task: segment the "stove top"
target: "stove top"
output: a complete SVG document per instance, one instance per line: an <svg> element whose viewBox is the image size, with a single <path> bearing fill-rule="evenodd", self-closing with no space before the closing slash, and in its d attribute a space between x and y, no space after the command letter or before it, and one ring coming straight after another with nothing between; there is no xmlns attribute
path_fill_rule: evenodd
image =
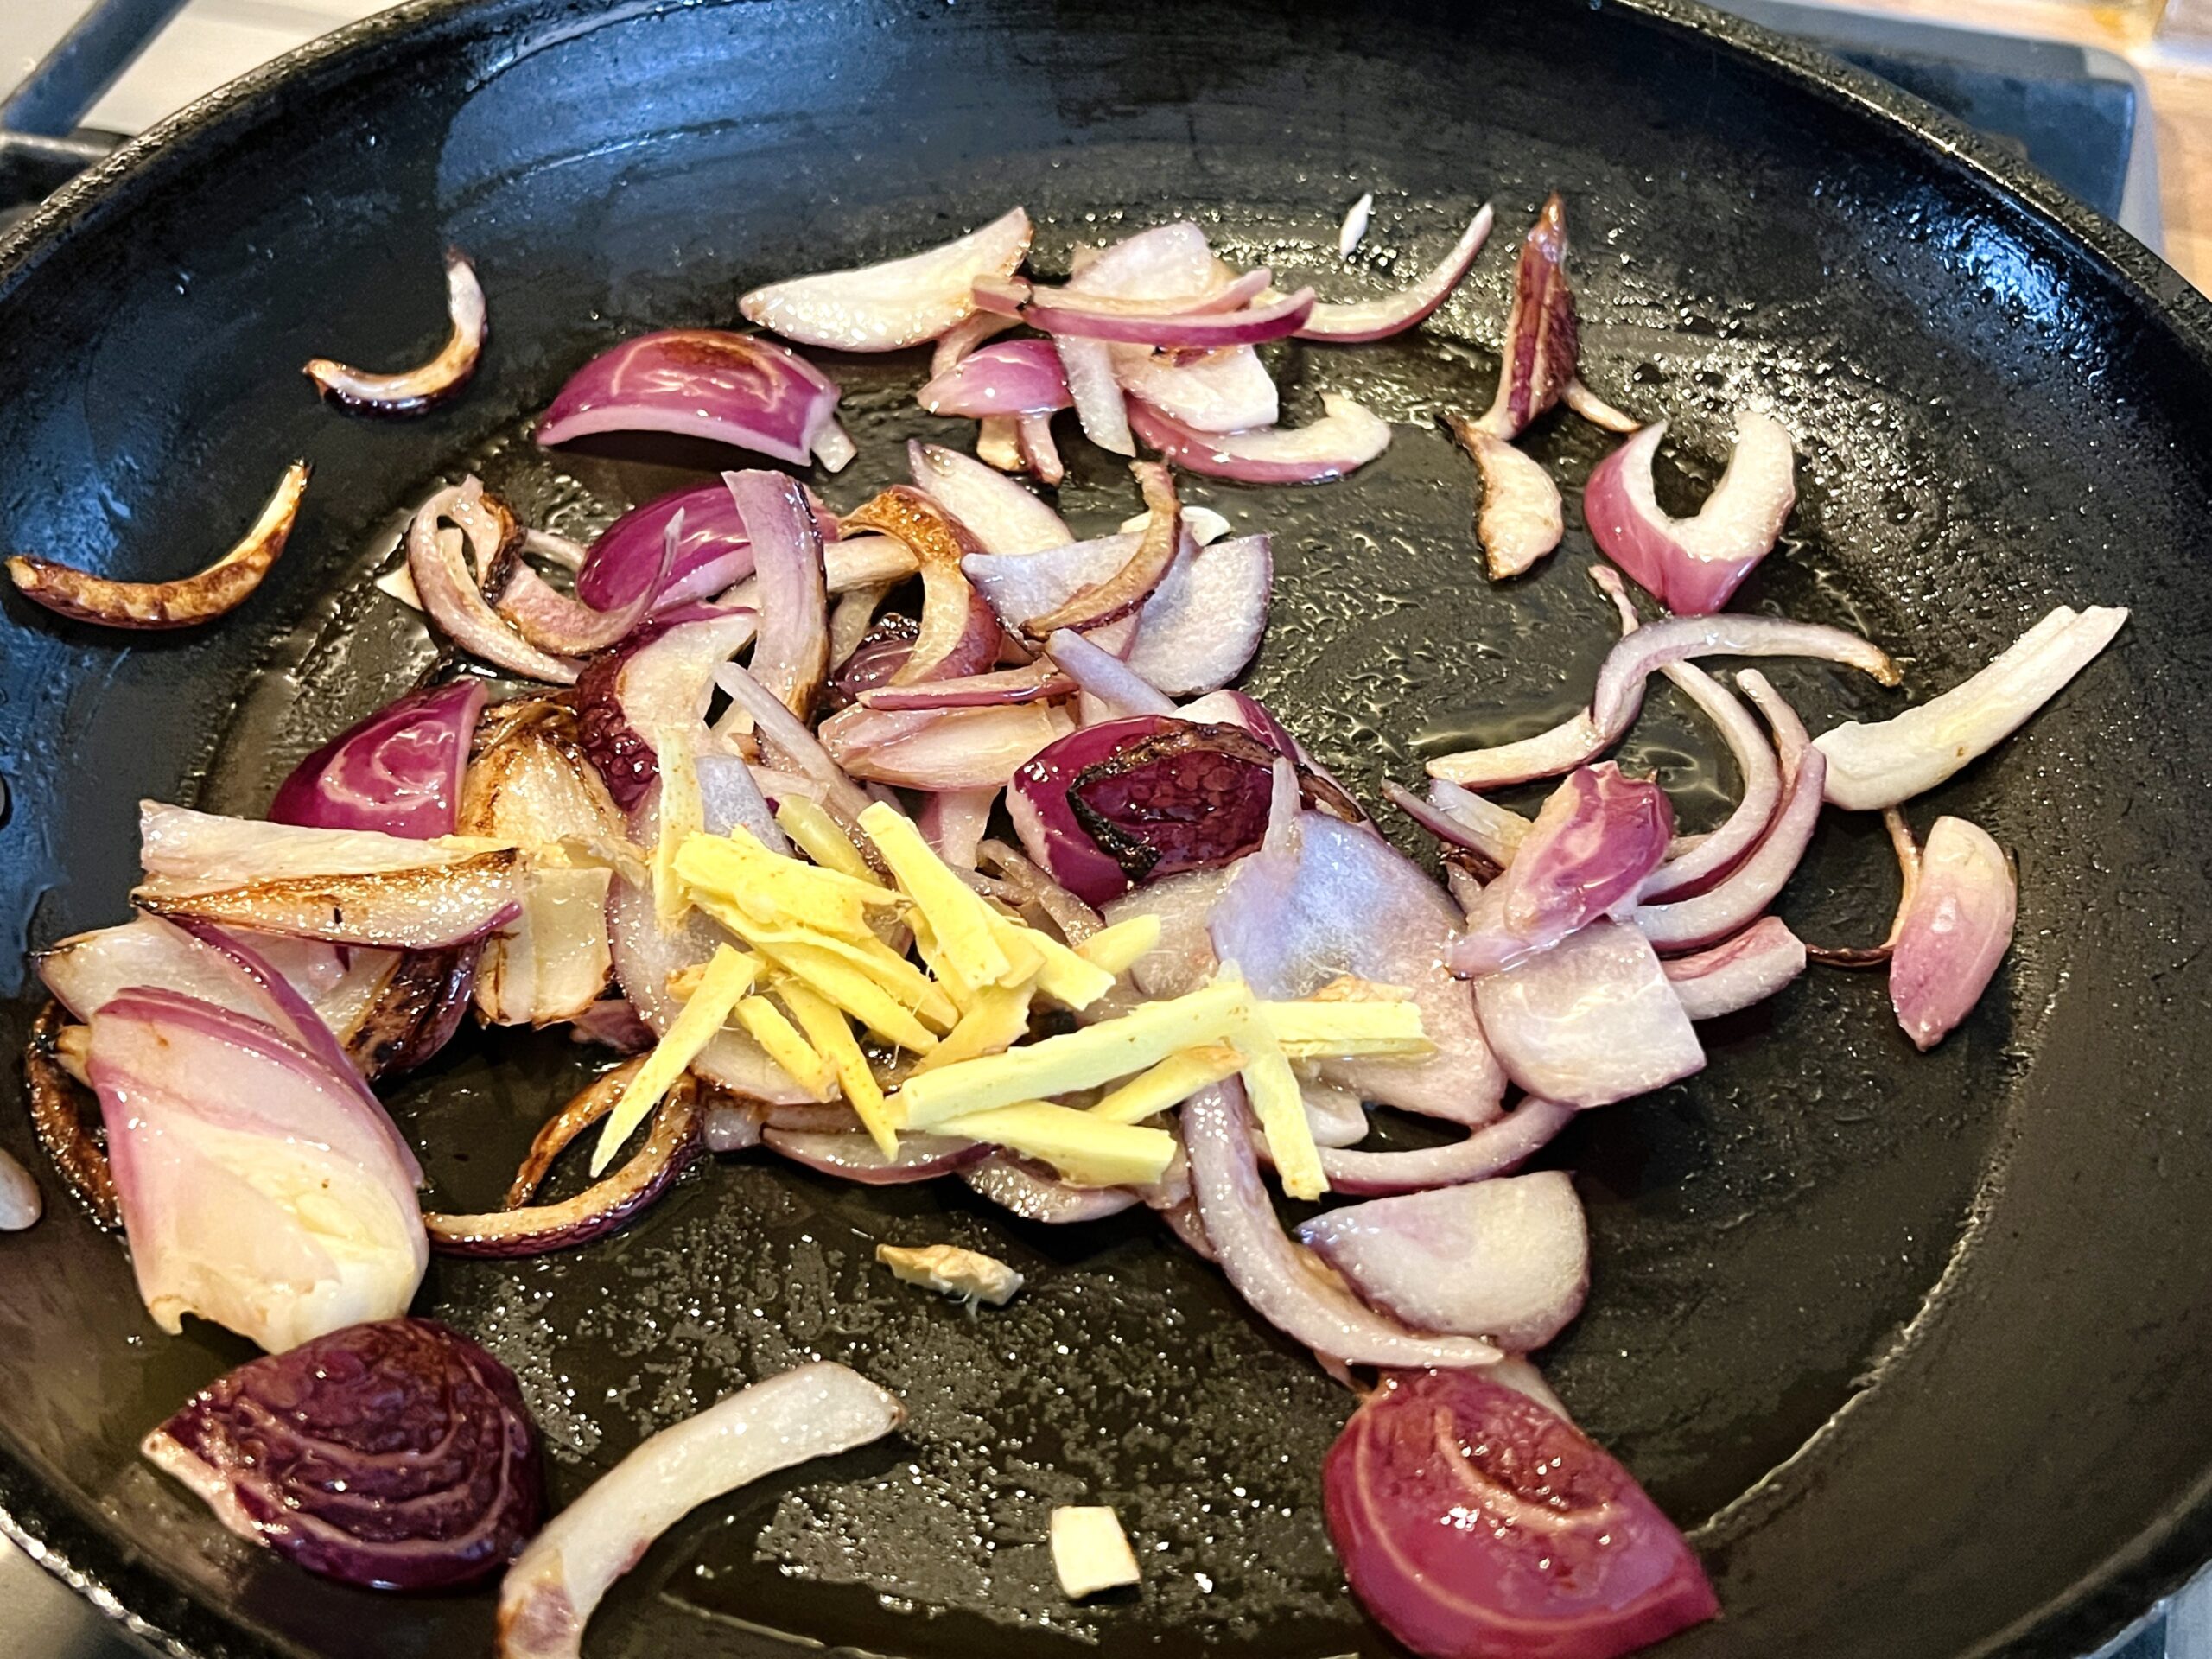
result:
<svg viewBox="0 0 2212 1659"><path fill-rule="evenodd" d="M2015 149L2064 189L2114 219L2153 249L2160 246L2157 175L2147 101L2139 76L2124 60L2107 52L1769 0L1720 0L1729 10L1819 47L1904 87ZM117 76L150 46L148 66L159 67L162 32L188 0L95 0L77 26L0 107L0 231L80 171L105 156L129 135L79 125ZM0 1538L0 1659L130 1659L149 1653ZM2095 1659L2212 1659L2212 1578L2207 1579ZM168 107L177 107L210 88L188 68L157 80ZM271 51L300 43L304 35L271 42Z"/></svg>

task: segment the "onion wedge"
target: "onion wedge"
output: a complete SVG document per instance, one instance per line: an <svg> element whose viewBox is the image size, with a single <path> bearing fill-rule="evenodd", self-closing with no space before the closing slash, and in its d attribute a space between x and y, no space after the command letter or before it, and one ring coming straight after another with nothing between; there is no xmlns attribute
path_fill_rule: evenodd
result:
<svg viewBox="0 0 2212 1659"><path fill-rule="evenodd" d="M1751 1006L1776 994L1803 972L1808 958L1806 947L1779 917L1765 916L1742 932L1705 951L1669 960L1662 966L1686 1014L1694 1021L1717 1018Z"/></svg>
<svg viewBox="0 0 2212 1659"><path fill-rule="evenodd" d="M1475 982L1475 996L1485 1035L1510 1077L1533 1095L1583 1109L1636 1096L1696 1072L1705 1065L1705 1053L1649 944L1633 925L1600 920L1591 924L1539 955Z"/></svg>
<svg viewBox="0 0 2212 1659"><path fill-rule="evenodd" d="M1200 548L1185 538L1173 564L1141 609L1137 637L1127 660L1133 672L1172 697L1209 693L1226 685L1250 662L1264 635L1272 592L1273 561L1271 537L1265 534L1224 538Z"/></svg>
<svg viewBox="0 0 2212 1659"><path fill-rule="evenodd" d="M1357 1196L1416 1192L1457 1184L1480 1181L1513 1171L1558 1135L1577 1114L1573 1107L1531 1096L1524 1099L1505 1116L1472 1129L1461 1141L1417 1150L1382 1152L1322 1148L1319 1158L1332 1193Z"/></svg>
<svg viewBox="0 0 2212 1659"><path fill-rule="evenodd" d="M647 1440L545 1527L511 1567L499 1589L496 1643L499 1659L579 1659L585 1624L613 1582L639 1560L653 1540L694 1507L800 1462L837 1454L881 1438L903 1423L905 1409L894 1397L839 1363L817 1361L754 1384Z"/></svg>
<svg viewBox="0 0 2212 1659"><path fill-rule="evenodd" d="M1556 192L1548 198L1521 248L1502 353L1500 384L1492 406L1480 423L1501 439L1510 440L1562 398L1586 418L1610 429L1633 429L1635 423L1581 386L1579 378L1579 321L1566 270L1568 245L1562 198Z"/></svg>
<svg viewBox="0 0 2212 1659"><path fill-rule="evenodd" d="M1182 530L1179 504L1170 469L1157 461L1137 461L1130 464L1151 516L1128 561L1105 580L1081 587L1063 603L1021 622L1022 632L1039 640L1062 629L1089 630L1115 620L1141 606L1168 574L1181 543Z"/></svg>
<svg viewBox="0 0 2212 1659"><path fill-rule="evenodd" d="M1011 276L1028 251L1033 230L1027 213L1018 207L972 233L922 253L870 266L785 280L754 289L740 299L740 311L750 321L801 344L859 353L891 352L933 340L968 318L976 309L974 286L978 278Z"/></svg>
<svg viewBox="0 0 2212 1659"><path fill-rule="evenodd" d="M1890 966L1890 993L1900 1025L1923 1052L1936 1045L1969 1013L1989 983L2012 941L2017 911L2017 883L2011 860L1986 832L1964 819L1944 816L1933 824L1920 855L1918 872L1900 918Z"/></svg>
<svg viewBox="0 0 2212 1659"><path fill-rule="evenodd" d="M2101 652L2129 618L2126 608L2099 607L2078 613L2063 606L2053 611L1985 668L1955 688L1885 722L1848 722L1821 735L1815 745L1828 760L1828 799L1846 810L1872 810L1897 805L1938 785L2023 724Z"/></svg>
<svg viewBox="0 0 2212 1659"><path fill-rule="evenodd" d="M927 493L967 530L988 555L1022 554L1067 544L1075 538L1058 513L1020 485L968 456L937 445L909 442L909 468L915 486Z"/></svg>
<svg viewBox="0 0 2212 1659"><path fill-rule="evenodd" d="M1493 226L1493 210L1487 203L1479 209L1453 247L1436 267L1395 295L1349 303L1316 303L1298 332L1297 337L1345 344L1382 340L1420 323L1443 303L1480 254Z"/></svg>
<svg viewBox="0 0 2212 1659"><path fill-rule="evenodd" d="M1302 483L1324 481L1340 477L1375 460L1388 448L1392 430L1388 424L1348 396L1324 391L1324 418L1297 429L1272 428L1236 434L1209 434L1198 431L1141 403L1132 402L1128 413L1135 435L1170 461L1194 473L1250 483Z"/></svg>
<svg viewBox="0 0 2212 1659"><path fill-rule="evenodd" d="M416 512L407 531L407 570L426 612L457 645L487 662L527 677L554 683L573 684L578 677L578 664L531 645L494 611L481 588L487 579L500 574L520 537L511 513L485 493L479 480L473 477L433 494ZM450 518L462 528L461 536L441 532L440 520ZM475 560L473 573L463 547L464 537Z"/></svg>
<svg viewBox="0 0 2212 1659"><path fill-rule="evenodd" d="M379 415L410 416L425 412L458 396L476 372L488 334L488 312L485 296L470 260L457 249L448 249L444 258L450 334L445 345L429 360L405 371L385 374L371 373L326 358L312 359L302 369L323 397L346 408Z"/></svg>
<svg viewBox="0 0 2212 1659"><path fill-rule="evenodd" d="M1273 426L1280 420L1280 391L1253 347L1243 345L1178 360L1147 351L1124 347L1114 352L1115 373L1123 390L1171 418L1196 430L1219 434Z"/></svg>
<svg viewBox="0 0 2212 1659"><path fill-rule="evenodd" d="M912 549L918 562L925 592L920 628L906 658L890 677L891 685L903 686L983 675L999 658L1001 630L993 609L963 571L963 558L982 550L964 526L925 491L911 486L893 485L845 517L847 527L890 535Z"/></svg>
<svg viewBox="0 0 2212 1659"><path fill-rule="evenodd" d="M1671 518L1656 503L1651 462L1668 430L1665 421L1643 429L1598 464L1585 487L1585 519L1600 550L1634 580L1679 615L1716 612L1773 547L1795 503L1794 454L1789 432L1772 415L1746 408L1737 416L1737 440L1726 469L1696 515L1686 519Z"/></svg>
<svg viewBox="0 0 2212 1659"><path fill-rule="evenodd" d="M25 597L60 614L99 626L136 630L165 630L192 626L228 613L254 592L285 547L311 474L308 462L294 461L245 537L216 562L191 576L158 583L114 581L42 558L16 555L6 561L10 577Z"/></svg>
<svg viewBox="0 0 2212 1659"><path fill-rule="evenodd" d="M1495 582L1523 573L1557 546L1563 533L1563 505L1559 490L1544 467L1469 418L1455 415L1445 417L1448 430L1475 461L1482 477L1482 499L1476 522L1478 539L1484 552L1489 576Z"/></svg>

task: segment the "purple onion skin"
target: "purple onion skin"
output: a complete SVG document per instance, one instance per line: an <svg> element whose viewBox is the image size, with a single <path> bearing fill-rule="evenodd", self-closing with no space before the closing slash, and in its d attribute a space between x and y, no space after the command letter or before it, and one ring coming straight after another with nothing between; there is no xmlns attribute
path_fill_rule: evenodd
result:
<svg viewBox="0 0 2212 1659"><path fill-rule="evenodd" d="M487 692L482 681L464 679L405 696L342 733L302 760L278 787L267 815L272 822L305 827L377 831L406 838L429 839L454 832L469 743Z"/></svg>
<svg viewBox="0 0 2212 1659"><path fill-rule="evenodd" d="M665 527L677 512L683 513L683 529L662 592L679 586L706 565L750 548L742 525L727 487L718 479L664 495L625 512L594 541L575 580L576 597L596 610L615 611L633 600L639 588L657 571Z"/></svg>
<svg viewBox="0 0 2212 1659"><path fill-rule="evenodd" d="M481 1346L435 1321L402 1318L350 1326L286 1351L254 1359L202 1389L148 1440L171 1443L159 1460L172 1467L179 1447L219 1482L251 1529L246 1535L301 1567L348 1585L418 1592L470 1584L502 1568L543 1519L544 1493L539 1437L512 1372Z"/></svg>
<svg viewBox="0 0 2212 1659"><path fill-rule="evenodd" d="M1267 829L1273 778L1272 751L1239 728L1212 728L1178 723L1176 728L1130 745L1079 774L1067 791L1077 820L1135 882L1227 864L1259 846Z"/></svg>
<svg viewBox="0 0 2212 1659"><path fill-rule="evenodd" d="M837 670L830 681L829 702L835 709L851 707L865 691L887 685L909 658L920 628L917 619L893 612L879 618Z"/></svg>

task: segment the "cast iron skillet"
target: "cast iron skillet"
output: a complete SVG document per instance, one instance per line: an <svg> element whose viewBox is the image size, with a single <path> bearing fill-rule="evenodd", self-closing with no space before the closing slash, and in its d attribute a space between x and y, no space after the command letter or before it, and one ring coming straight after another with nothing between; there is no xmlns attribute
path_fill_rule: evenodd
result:
<svg viewBox="0 0 2212 1659"><path fill-rule="evenodd" d="M1332 385L1407 423L1385 461L1338 488L1192 493L1277 537L1281 596L1250 683L1364 791L1453 740L1534 729L1581 698L1611 626L1584 583L1587 537L1504 590L1475 573L1467 473L1429 417L1487 402L1511 242L1548 189L1568 194L1594 384L1640 413L1673 415L1685 473L1710 479L1738 397L1771 398L1801 435L1802 499L1789 540L1741 601L1859 626L1905 654L1919 690L1948 684L2056 601L2134 606L2122 641L2029 731L1915 810L1973 815L2018 855L2020 944L1983 1008L1932 1057L1912 1054L1875 978L1815 973L1768 1008L1710 1030L1711 1068L1689 1085L1586 1118L1560 1148L1592 1212L1596 1294L1548 1364L1568 1404L1698 1538L1728 1611L1678 1646L1693 1656L2078 1654L2120 1627L2212 1548L2212 1275L2199 1240L2212 1213L2206 697L2212 690L2212 309L2136 245L1913 101L1689 3L1081 4L1070 0L781 0L656 10L591 0L404 6L188 111L0 245L0 516L9 543L132 576L179 574L226 542L296 454L318 469L291 550L245 612L202 633L130 639L65 626L9 598L0 645L0 957L123 916L142 795L252 812L298 753L407 683L433 654L416 620L370 587L400 509L473 466L539 523L579 531L683 474L627 454L547 460L518 435L569 370L648 326L723 321L753 281L915 248L1024 201L1051 269L1075 241L1190 213L1228 248L1351 293L1426 266L1484 197L1502 232L1465 294L1415 338L1283 358L1295 418ZM1349 1402L1144 1225L1049 1233L947 1192L843 1190L748 1156L703 1172L616 1242L532 1263L435 1265L420 1305L486 1339L524 1378L565 1501L649 1429L805 1353L848 1357L910 1401L911 1435L701 1510L646 1558L593 1626L594 1655L772 1654L797 1637L896 1654L1389 1651L1343 1592L1318 1518L1317 1465ZM245 1350L204 1326L168 1339L141 1313L121 1249L58 1200L0 1274L0 1504L87 1591L181 1654L452 1656L486 1649L489 1597L382 1599L315 1581L235 1541L133 1454L144 1429ZM393 1098L448 1209L483 1206L582 1061L560 1037L471 1039ZM318 407L296 367L313 353L410 362L438 337L436 255L451 240L476 256L490 290L494 344L466 399L424 421L378 425ZM1053 1503L1113 1502L1146 1549L1142 1594L1073 1610L1054 1591L1041 1539ZM1869 824L1836 821L1783 906L1804 932L1847 940L1878 930L1892 878ZM1033 1274L1013 1307L976 1318L886 1282L867 1262L875 1238L980 1243ZM842 506L890 474L912 412L916 359L836 364L864 454L828 492ZM1640 741L1696 817L1715 787L1700 728L1662 702ZM1065 505L1085 530L1130 510L1127 475L1082 447ZM1823 670L1786 677L1815 724L1895 701ZM1362 188L1378 194L1368 271L1335 266L1336 218ZM1573 479L1599 445L1563 415L1532 442ZM10 966L0 1051L18 1046L35 993ZM10 1077L0 1141L35 1166Z"/></svg>

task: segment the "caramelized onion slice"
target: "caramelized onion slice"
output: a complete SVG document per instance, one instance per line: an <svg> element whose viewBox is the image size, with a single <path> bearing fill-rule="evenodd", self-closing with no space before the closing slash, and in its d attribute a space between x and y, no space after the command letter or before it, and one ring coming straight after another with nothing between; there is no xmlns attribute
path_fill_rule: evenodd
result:
<svg viewBox="0 0 2212 1659"><path fill-rule="evenodd" d="M1455 415L1445 417L1447 428L1479 467L1483 487L1476 528L1492 581L1522 574L1558 545L1563 533L1563 505L1558 487L1542 466L1473 420Z"/></svg>
<svg viewBox="0 0 2212 1659"><path fill-rule="evenodd" d="M56 1043L68 1019L59 1001L49 1001L34 1024L24 1053L26 1092L33 1130L63 1183L99 1225L111 1230L121 1226L121 1211L110 1162L100 1134L85 1110L89 1090L72 1077L56 1053Z"/></svg>
<svg viewBox="0 0 2212 1659"><path fill-rule="evenodd" d="M457 249L448 249L445 257L448 308L452 330L445 345L428 361L404 371L384 374L372 373L327 358L312 359L302 369L322 396L345 407L378 415L409 416L423 413L458 395L476 372L489 333L486 300L470 260Z"/></svg>
<svg viewBox="0 0 2212 1659"><path fill-rule="evenodd" d="M135 630L165 630L192 626L228 613L253 593L284 549L312 471L306 461L293 461L245 537L218 560L192 576L161 582L122 582L41 558L17 555L6 561L10 576L25 597L62 615L95 625Z"/></svg>

